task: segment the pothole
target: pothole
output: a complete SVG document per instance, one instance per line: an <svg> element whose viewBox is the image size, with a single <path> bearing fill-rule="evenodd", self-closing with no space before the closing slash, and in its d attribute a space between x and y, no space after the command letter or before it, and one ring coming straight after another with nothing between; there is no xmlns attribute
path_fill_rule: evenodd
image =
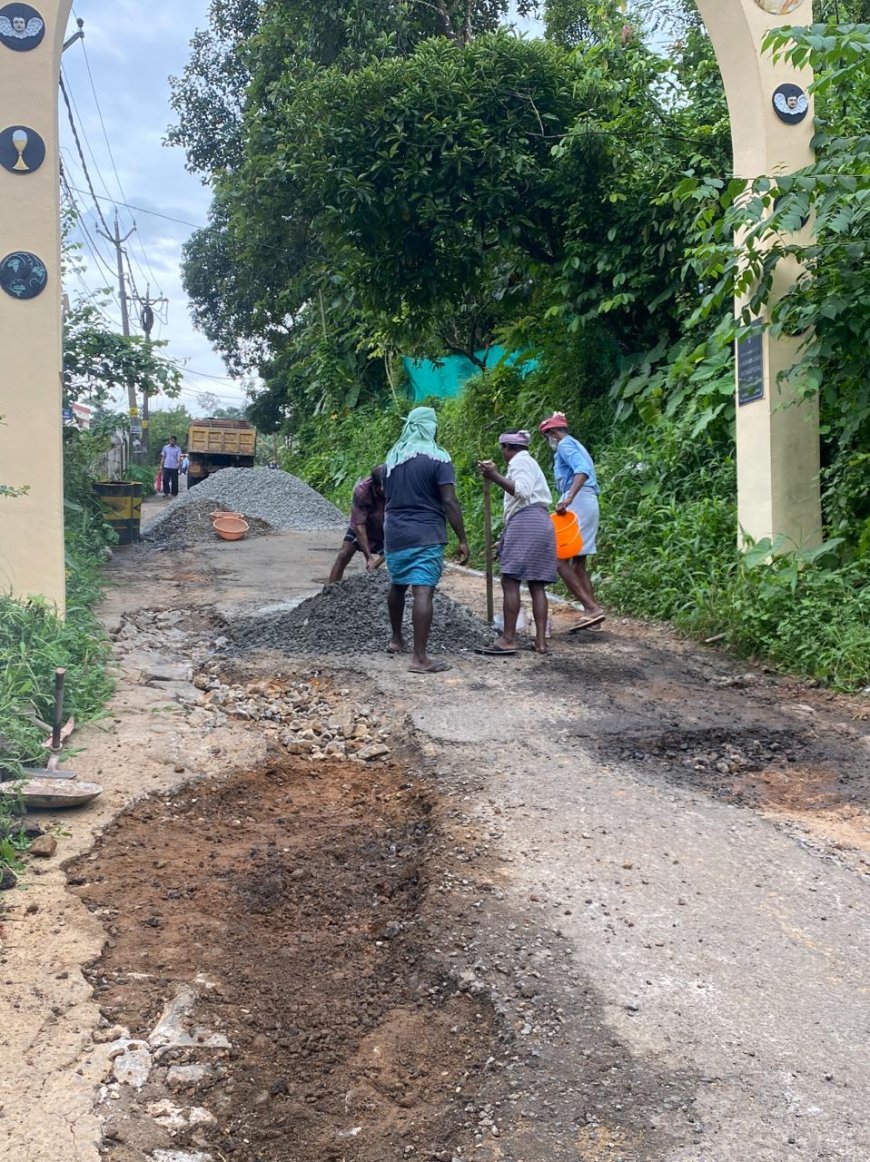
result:
<svg viewBox="0 0 870 1162"><path fill-rule="evenodd" d="M449 1159L460 1145L465 1101L478 1090L496 1035L487 999L458 992L430 952L438 939L420 917L434 802L397 766L288 760L267 769L191 785L175 794L143 801L119 817L90 853L68 869L73 888L108 927L105 951L88 973L103 1013L102 1039L112 1040L116 1075L139 1054L145 1075L106 1086L104 1157L120 1162L160 1158L162 1150L250 1162L335 1162L348 1156L363 1162L414 1156Z"/></svg>

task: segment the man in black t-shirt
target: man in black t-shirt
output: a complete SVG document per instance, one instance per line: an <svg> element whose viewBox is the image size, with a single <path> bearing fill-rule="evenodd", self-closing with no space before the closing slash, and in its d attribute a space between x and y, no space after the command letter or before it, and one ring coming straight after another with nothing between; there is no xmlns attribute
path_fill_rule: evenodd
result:
<svg viewBox="0 0 870 1162"><path fill-rule="evenodd" d="M459 541L459 559L464 563L468 558L468 549L461 509L455 494L455 473L448 453L436 444L437 418L432 408L416 408L408 416L402 434L387 456L385 539L386 562L391 582L388 597L392 634L388 652L403 653L405 646L402 629L407 587L411 586L413 594L412 618L414 642L410 671L420 673L437 673L451 668L446 661L428 658L427 649L433 614L433 595L442 573L448 520Z"/></svg>

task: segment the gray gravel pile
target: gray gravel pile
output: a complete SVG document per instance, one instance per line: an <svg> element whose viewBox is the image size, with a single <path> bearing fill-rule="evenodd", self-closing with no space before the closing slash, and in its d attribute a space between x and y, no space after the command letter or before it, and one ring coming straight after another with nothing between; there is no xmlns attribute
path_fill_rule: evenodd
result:
<svg viewBox="0 0 870 1162"><path fill-rule="evenodd" d="M222 506L213 501L197 497L195 501L176 507L170 503L167 507L169 511L160 514L142 534L143 538L153 544L168 545L188 545L192 543L219 539L213 528L212 513ZM259 518L247 514L245 518L249 526L247 538L276 532L274 526Z"/></svg>
<svg viewBox="0 0 870 1162"><path fill-rule="evenodd" d="M386 602L388 580L384 571L355 575L302 602L292 610L234 623L230 631L240 649L271 648L290 654L324 653L351 654L383 651L391 637ZM493 642L494 636L484 623L467 609L441 593L436 592L433 624L428 649L433 654L455 653ZM409 647L412 640L411 617L412 597L409 589L405 613L405 639Z"/></svg>
<svg viewBox="0 0 870 1162"><path fill-rule="evenodd" d="M227 468L211 475L193 488L167 504L165 510L155 518L143 535L148 540L159 539L161 526L189 505L210 501L209 511L219 508L241 513L248 519L255 517L277 530L317 531L347 527L347 517L335 506L300 479L282 470Z"/></svg>

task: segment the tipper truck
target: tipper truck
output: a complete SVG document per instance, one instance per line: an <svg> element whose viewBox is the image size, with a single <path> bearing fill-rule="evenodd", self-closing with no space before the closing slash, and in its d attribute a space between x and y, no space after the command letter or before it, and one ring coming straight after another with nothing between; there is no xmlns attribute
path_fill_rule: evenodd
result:
<svg viewBox="0 0 870 1162"><path fill-rule="evenodd" d="M256 445L256 431L251 424L243 420L227 419L198 419L189 427L186 448L189 457L188 488L193 486L214 472L227 467L254 467Z"/></svg>

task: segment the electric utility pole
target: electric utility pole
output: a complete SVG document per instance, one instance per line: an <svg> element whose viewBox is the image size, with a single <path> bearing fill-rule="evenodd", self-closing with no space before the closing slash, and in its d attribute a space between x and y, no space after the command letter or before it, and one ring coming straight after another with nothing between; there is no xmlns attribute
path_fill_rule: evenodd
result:
<svg viewBox="0 0 870 1162"><path fill-rule="evenodd" d="M98 232L114 246L116 255L122 328L123 337L130 338L127 291L123 263L124 253L121 245L132 235L136 228L135 224L122 239L120 235L119 217L116 210L114 222L114 236L98 228ZM127 386L129 415L131 420L138 419L136 388L134 382L128 382Z"/></svg>
<svg viewBox="0 0 870 1162"><path fill-rule="evenodd" d="M144 301L140 299L140 323L147 342L150 347L151 339L151 333L154 326L155 318L153 306L169 302L163 297L152 300L150 296L150 283L146 288L146 295ZM141 443L141 454L143 463L147 460L150 446L149 441L149 396L143 386L142 415L141 426L142 430Z"/></svg>

